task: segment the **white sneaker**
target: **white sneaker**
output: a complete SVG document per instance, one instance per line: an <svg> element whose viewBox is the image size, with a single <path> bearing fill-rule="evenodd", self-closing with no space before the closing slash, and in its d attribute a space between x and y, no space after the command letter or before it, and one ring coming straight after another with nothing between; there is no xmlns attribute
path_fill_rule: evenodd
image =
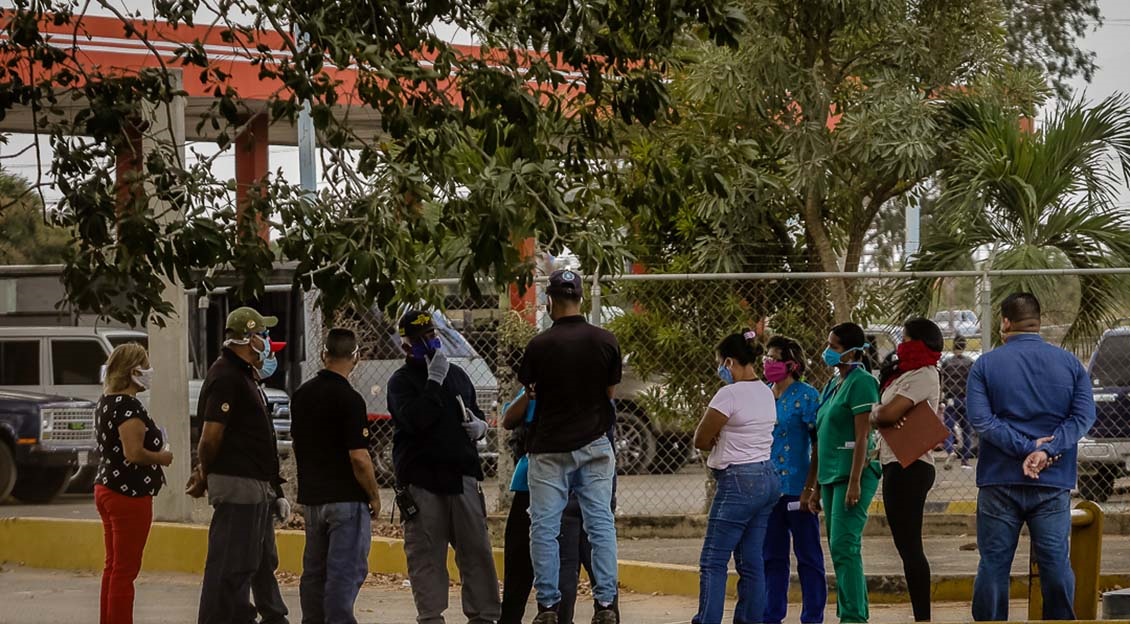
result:
<svg viewBox="0 0 1131 624"><path fill-rule="evenodd" d="M947 471L951 470L953 467L953 463L956 458L956 453L952 453L948 454L945 460L943 465L943 469Z"/></svg>

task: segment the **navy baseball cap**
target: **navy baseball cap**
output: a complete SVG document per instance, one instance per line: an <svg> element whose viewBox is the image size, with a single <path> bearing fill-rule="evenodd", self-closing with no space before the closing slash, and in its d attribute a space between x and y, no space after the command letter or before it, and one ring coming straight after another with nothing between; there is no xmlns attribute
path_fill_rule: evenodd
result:
<svg viewBox="0 0 1131 624"><path fill-rule="evenodd" d="M431 313L421 310L411 310L404 314L398 323L398 332L401 337L414 338L424 334L435 329Z"/></svg>
<svg viewBox="0 0 1131 624"><path fill-rule="evenodd" d="M550 276L546 293L552 296L559 295L557 296L581 297L583 290L582 280L579 274L571 270L555 270Z"/></svg>

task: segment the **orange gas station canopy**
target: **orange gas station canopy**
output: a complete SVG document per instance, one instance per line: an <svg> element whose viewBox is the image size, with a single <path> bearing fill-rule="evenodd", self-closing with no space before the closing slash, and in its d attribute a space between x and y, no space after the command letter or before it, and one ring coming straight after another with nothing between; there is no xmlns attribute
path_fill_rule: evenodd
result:
<svg viewBox="0 0 1131 624"><path fill-rule="evenodd" d="M175 54L179 48L199 41L208 55L209 71L218 70L225 76L222 84L234 89L251 114L266 110L271 99L290 97L290 91L279 79L261 76L261 66L252 62L261 56L256 47L262 45L268 48L273 59L290 59L289 35L273 31L253 31L250 38L225 26L198 26L176 25L156 20L122 20L116 17L85 16L59 26L45 18L39 25L50 44L66 51L68 68L80 74L129 75L148 69L183 69L183 86L187 94L185 129L185 138L190 141L215 139L210 124L199 133L195 126L216 100L217 81L207 78L205 68L184 64ZM375 137L381 133L379 112L361 102L356 89L360 71L357 67L338 68L327 63L325 73L336 85L337 101L332 111L336 118L348 120L351 129L363 137ZM16 107L0 123L0 130L12 132L34 132L38 123L29 107ZM284 120L270 124L268 143L293 146L297 139L296 128ZM477 46L452 45L458 55L482 59L488 63L507 55L508 51L484 49ZM86 107L77 90L73 99L60 87L60 114L70 115ZM49 71L25 61L17 70L25 80L40 79ZM448 78L440 83L451 103L460 106L461 98L456 83ZM0 15L0 42L8 38L8 23L14 13L4 10ZM561 91L584 88L578 75L570 75L576 84L561 87ZM429 64L429 55L421 51L419 63Z"/></svg>

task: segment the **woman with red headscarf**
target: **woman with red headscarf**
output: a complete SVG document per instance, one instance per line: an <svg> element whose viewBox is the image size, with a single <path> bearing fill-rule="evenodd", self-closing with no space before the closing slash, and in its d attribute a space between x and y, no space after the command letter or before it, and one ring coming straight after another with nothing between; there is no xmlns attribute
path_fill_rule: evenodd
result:
<svg viewBox="0 0 1131 624"><path fill-rule="evenodd" d="M931 577L930 566L923 549L922 530L925 502L935 479L934 461L930 451L904 469L886 442L880 436L878 449L883 470L883 501L893 540L902 560L915 621L931 621ZM883 367L881 371L881 401L873 411L873 423L878 428L897 426L914 406L924 401L928 402L933 412L937 412L940 396L939 361L943 347L942 332L936 324L924 318L914 318L904 324L903 340L896 350L897 360Z"/></svg>

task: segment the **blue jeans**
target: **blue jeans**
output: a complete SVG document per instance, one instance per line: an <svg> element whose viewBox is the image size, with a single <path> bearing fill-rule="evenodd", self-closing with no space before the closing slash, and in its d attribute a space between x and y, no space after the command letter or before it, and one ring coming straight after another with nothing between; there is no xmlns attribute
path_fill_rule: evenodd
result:
<svg viewBox="0 0 1131 624"><path fill-rule="evenodd" d="M604 605L611 605L617 597L617 548L615 523L611 506L615 468L615 454L607 437L602 437L580 449L566 453L530 453L529 472L531 531L531 554L534 567L534 583L538 603L545 607L556 606L561 600L559 585L560 554L558 538L561 531L562 514L568 502L570 491L574 492L580 505L583 526L592 548L593 580L593 599Z"/></svg>
<svg viewBox="0 0 1131 624"><path fill-rule="evenodd" d="M1039 568L1044 620L1075 620L1074 609L1075 578L1069 561L1069 540L1071 528L1070 493L1067 489L1035 486L991 486L979 488L977 511L977 538L980 560L974 586L972 616L975 621L1003 621L1008 619L1010 574L1022 524L1028 524L1032 548L1032 554Z"/></svg>
<svg viewBox="0 0 1131 624"><path fill-rule="evenodd" d="M738 599L734 619L735 624L749 624L762 621L766 605L766 589L763 558L764 541L770 515L780 496L780 481L770 462L731 465L726 469L713 471L716 482L716 493L709 513L707 529L700 561L700 589L698 614L692 620L693 624L721 624L725 599L729 562L733 552L738 573Z"/></svg>
<svg viewBox="0 0 1131 624"><path fill-rule="evenodd" d="M306 539L300 588L300 599L303 613L302 624L357 624L353 611L356 598L368 572L368 558L372 536L368 503L359 502L343 502L305 507Z"/></svg>
<svg viewBox="0 0 1131 624"><path fill-rule="evenodd" d="M788 504L799 502L799 496L783 495L773 508L768 523L763 551L764 556L767 602L762 622L779 623L787 616L790 578L790 548L791 536L802 593L802 608L800 620L803 624L818 624L823 622L828 592L818 515L805 510L789 511Z"/></svg>
<svg viewBox="0 0 1131 624"><path fill-rule="evenodd" d="M966 461L974 457L974 431L966 412L966 397L952 397L951 403L944 408L945 424L952 434L945 439L944 450L949 454L954 453L956 448L955 428L959 428L962 434L962 449L959 455L962 460Z"/></svg>

